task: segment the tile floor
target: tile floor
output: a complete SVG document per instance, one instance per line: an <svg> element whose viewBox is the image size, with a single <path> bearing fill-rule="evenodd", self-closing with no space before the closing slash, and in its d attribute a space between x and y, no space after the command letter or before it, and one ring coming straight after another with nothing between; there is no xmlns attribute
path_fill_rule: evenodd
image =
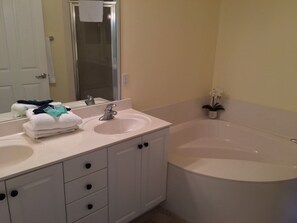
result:
<svg viewBox="0 0 297 223"><path fill-rule="evenodd" d="M130 222L133 223L187 223L187 222L181 219L170 212L159 206L158 206L145 214Z"/></svg>

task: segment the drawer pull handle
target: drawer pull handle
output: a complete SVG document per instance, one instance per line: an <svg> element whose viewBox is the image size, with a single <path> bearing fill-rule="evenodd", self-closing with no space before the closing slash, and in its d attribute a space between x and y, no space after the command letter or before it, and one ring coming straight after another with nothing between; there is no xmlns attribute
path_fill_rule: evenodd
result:
<svg viewBox="0 0 297 223"><path fill-rule="evenodd" d="M93 204L88 204L87 207L90 211L93 207Z"/></svg>
<svg viewBox="0 0 297 223"><path fill-rule="evenodd" d="M147 143L146 141L144 144L145 147L148 147L149 145L148 141Z"/></svg>
<svg viewBox="0 0 297 223"><path fill-rule="evenodd" d="M90 164L92 163L86 163L85 166L86 169L90 169L92 165Z"/></svg>
<svg viewBox="0 0 297 223"><path fill-rule="evenodd" d="M16 197L18 195L18 191L16 190L12 190L10 195L12 196L10 197Z"/></svg>
<svg viewBox="0 0 297 223"><path fill-rule="evenodd" d="M140 143L138 146L139 149L142 149L143 147L142 143L141 145Z"/></svg>
<svg viewBox="0 0 297 223"><path fill-rule="evenodd" d="M92 188L92 184L87 184L86 187L87 190L91 190Z"/></svg>
<svg viewBox="0 0 297 223"><path fill-rule="evenodd" d="M6 197L7 196L3 193L1 193L0 196L0 201L4 200Z"/></svg>

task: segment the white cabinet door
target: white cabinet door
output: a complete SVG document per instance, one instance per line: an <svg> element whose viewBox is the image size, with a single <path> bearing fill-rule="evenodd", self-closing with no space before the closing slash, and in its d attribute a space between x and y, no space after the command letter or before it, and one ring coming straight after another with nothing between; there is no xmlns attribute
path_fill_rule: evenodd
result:
<svg viewBox="0 0 297 223"><path fill-rule="evenodd" d="M161 202L166 199L166 191L167 169L167 136L166 131L160 131L144 136L143 139L144 148L142 150L142 176L141 183L142 187L141 200L141 209L142 213L147 211Z"/></svg>
<svg viewBox="0 0 297 223"><path fill-rule="evenodd" d="M138 138L113 146L108 149L108 163L109 195L109 223L121 223L128 222L136 217L140 214L140 199L141 187L140 183L141 175L141 150L137 147L141 142L141 138Z"/></svg>
<svg viewBox="0 0 297 223"><path fill-rule="evenodd" d="M10 223L10 219L8 207L7 198L5 188L4 182L0 182L0 222L3 223Z"/></svg>
<svg viewBox="0 0 297 223"><path fill-rule="evenodd" d="M37 79L35 76L41 75L43 73L47 73L47 63L45 49L45 43L43 19L41 0L0 0L0 112L9 112L12 104L19 99L44 99L49 98L49 86L48 77Z"/></svg>
<svg viewBox="0 0 297 223"><path fill-rule="evenodd" d="M12 223L65 223L66 221L63 178L62 168L62 164L56 164L56 165L35 171L6 181L6 186L9 199L9 202L11 218Z"/></svg>
<svg viewBox="0 0 297 223"><path fill-rule="evenodd" d="M166 199L167 162L167 141L168 129L166 129L145 135L141 138L137 138L114 146L108 149L109 201L109 223L119 223L128 222L143 213L147 211L161 202ZM141 145L140 149L137 145Z"/></svg>

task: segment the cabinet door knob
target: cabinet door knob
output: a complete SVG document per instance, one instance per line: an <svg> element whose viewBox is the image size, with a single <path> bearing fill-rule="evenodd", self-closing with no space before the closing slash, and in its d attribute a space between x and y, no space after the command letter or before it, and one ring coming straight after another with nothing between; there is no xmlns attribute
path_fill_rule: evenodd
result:
<svg viewBox="0 0 297 223"><path fill-rule="evenodd" d="M91 190L92 188L92 184L87 184L86 187L87 190Z"/></svg>
<svg viewBox="0 0 297 223"><path fill-rule="evenodd" d="M16 197L18 195L18 191L16 190L12 190L10 195L12 196L10 197Z"/></svg>
<svg viewBox="0 0 297 223"><path fill-rule="evenodd" d="M0 201L4 200L6 197L7 196L3 193L1 193L0 196Z"/></svg>
<svg viewBox="0 0 297 223"><path fill-rule="evenodd" d="M85 166L86 169L90 169L92 165L90 164L92 163L86 163Z"/></svg>
<svg viewBox="0 0 297 223"><path fill-rule="evenodd" d="M93 204L88 204L87 207L90 211L93 207Z"/></svg>
<svg viewBox="0 0 297 223"><path fill-rule="evenodd" d="M148 147L149 145L148 141L147 143L146 141L144 144L145 147Z"/></svg>
<svg viewBox="0 0 297 223"><path fill-rule="evenodd" d="M140 143L138 146L139 149L142 149L143 147L142 143L141 145Z"/></svg>

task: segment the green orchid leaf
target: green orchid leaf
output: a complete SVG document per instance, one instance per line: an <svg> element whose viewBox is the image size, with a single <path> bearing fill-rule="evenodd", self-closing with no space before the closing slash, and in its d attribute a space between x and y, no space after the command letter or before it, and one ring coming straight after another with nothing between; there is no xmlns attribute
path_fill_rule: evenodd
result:
<svg viewBox="0 0 297 223"><path fill-rule="evenodd" d="M213 109L212 106L208 105L203 105L202 107L203 109L207 109L212 110Z"/></svg>

